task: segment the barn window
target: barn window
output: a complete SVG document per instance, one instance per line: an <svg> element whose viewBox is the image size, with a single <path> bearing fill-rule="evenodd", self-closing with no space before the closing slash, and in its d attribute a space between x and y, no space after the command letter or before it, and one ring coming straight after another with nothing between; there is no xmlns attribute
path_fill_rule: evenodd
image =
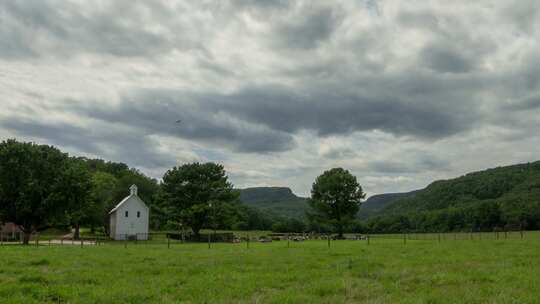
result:
<svg viewBox="0 0 540 304"><path fill-rule="evenodd" d="M125 217L128 217L128 211L125 211Z"/></svg>
<svg viewBox="0 0 540 304"><path fill-rule="evenodd" d="M137 218L140 218L140 211L137 211Z"/></svg>

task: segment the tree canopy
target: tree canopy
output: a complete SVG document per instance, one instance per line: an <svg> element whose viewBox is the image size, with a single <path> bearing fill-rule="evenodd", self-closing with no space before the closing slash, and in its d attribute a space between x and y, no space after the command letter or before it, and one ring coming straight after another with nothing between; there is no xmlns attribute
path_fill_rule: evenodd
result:
<svg viewBox="0 0 540 304"><path fill-rule="evenodd" d="M491 231L495 229L506 229L510 230L525 229L540 229L540 162L534 162L490 169L472 173L453 179L437 181L410 196L394 201L367 221L367 227L372 233L385 232L404 232L408 231L429 232L462 231Z"/></svg>
<svg viewBox="0 0 540 304"><path fill-rule="evenodd" d="M199 235L199 231L204 226L211 227L211 216L215 214L215 208L221 208L221 204L228 203L237 199L239 194L234 190L232 185L228 180L223 166L215 163L192 163L173 168L165 173L161 187L160 199L172 218L178 222L191 227L195 235ZM218 221L214 220L214 224Z"/></svg>
<svg viewBox="0 0 540 304"><path fill-rule="evenodd" d="M308 213L308 217L314 222L326 223L332 225L337 232L339 237L343 237L343 233L346 227L352 223L359 209L361 202L365 195L355 176L352 175L349 171L342 168L335 168L325 172L317 178L312 187L311 196L308 203L312 211Z"/></svg>
<svg viewBox="0 0 540 304"><path fill-rule="evenodd" d="M70 209L73 195L83 198L86 194L79 191L74 183L85 183L84 177L78 175L77 169L72 168L67 155L54 147L29 143L21 143L14 140L8 140L0 143L0 221L13 222L20 226L25 235L24 242L27 244L31 233L47 228L56 223L64 221L66 214Z"/></svg>

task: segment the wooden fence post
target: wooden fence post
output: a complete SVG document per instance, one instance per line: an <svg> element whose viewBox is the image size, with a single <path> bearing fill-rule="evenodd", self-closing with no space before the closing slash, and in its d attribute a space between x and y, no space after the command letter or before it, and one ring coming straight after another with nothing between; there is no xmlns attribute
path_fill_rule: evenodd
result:
<svg viewBox="0 0 540 304"><path fill-rule="evenodd" d="M36 237L35 244L37 248L39 245L39 234L36 233Z"/></svg>
<svg viewBox="0 0 540 304"><path fill-rule="evenodd" d="M247 233L247 242L246 243L247 249L249 249L250 237L249 233Z"/></svg>
<svg viewBox="0 0 540 304"><path fill-rule="evenodd" d="M329 249L331 244L330 243L330 236L331 235L327 234L327 239L328 247Z"/></svg>
<svg viewBox="0 0 540 304"><path fill-rule="evenodd" d="M80 238L80 245L82 249L83 247L83 240L84 239Z"/></svg>
<svg viewBox="0 0 540 304"><path fill-rule="evenodd" d="M167 238L167 247L170 248L170 237L168 233L166 234Z"/></svg>

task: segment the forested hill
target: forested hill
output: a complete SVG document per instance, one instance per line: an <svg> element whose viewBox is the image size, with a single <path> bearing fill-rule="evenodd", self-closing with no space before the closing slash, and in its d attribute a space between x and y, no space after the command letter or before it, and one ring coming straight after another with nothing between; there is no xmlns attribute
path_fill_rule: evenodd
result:
<svg viewBox="0 0 540 304"><path fill-rule="evenodd" d="M490 230L496 227L515 227L520 226L530 229L540 229L540 162L522 164L495 168L468 174L454 179L444 180L434 182L424 189L419 191L413 196L399 199L393 202L381 211L381 216L370 220L368 226L375 231L396 231L413 230L436 231L461 230Z"/></svg>
<svg viewBox="0 0 540 304"><path fill-rule="evenodd" d="M303 217L307 206L306 202L306 198L296 196L290 188L282 187L256 187L252 188L240 189L240 198L241 202L248 206L256 208L263 211L268 211L274 214L288 218L295 217Z"/></svg>
<svg viewBox="0 0 540 304"><path fill-rule="evenodd" d="M408 192L400 193L390 193L374 195L369 197L366 201L362 203L358 215L360 219L366 219L374 216L378 214L382 210L386 207L394 202L399 199L412 196L420 190L416 190Z"/></svg>

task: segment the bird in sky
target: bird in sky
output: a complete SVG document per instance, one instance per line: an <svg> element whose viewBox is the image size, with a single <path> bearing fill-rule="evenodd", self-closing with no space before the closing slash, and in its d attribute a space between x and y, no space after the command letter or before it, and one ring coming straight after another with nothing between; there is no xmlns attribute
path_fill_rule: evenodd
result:
<svg viewBox="0 0 540 304"><path fill-rule="evenodd" d="M175 122L177 123L181 123L181 119L180 119Z"/></svg>

